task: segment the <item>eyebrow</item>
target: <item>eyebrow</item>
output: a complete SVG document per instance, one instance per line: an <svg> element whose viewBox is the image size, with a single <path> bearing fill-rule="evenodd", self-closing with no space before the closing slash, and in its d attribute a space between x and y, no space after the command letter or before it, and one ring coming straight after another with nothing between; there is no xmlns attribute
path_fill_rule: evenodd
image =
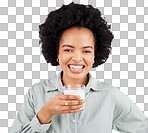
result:
<svg viewBox="0 0 148 133"><path fill-rule="evenodd" d="M67 45L63 45L62 48L64 47L68 47L75 48L74 46L66 44ZM93 49L93 47L91 46L86 46L82 47L82 49L86 48L90 48Z"/></svg>

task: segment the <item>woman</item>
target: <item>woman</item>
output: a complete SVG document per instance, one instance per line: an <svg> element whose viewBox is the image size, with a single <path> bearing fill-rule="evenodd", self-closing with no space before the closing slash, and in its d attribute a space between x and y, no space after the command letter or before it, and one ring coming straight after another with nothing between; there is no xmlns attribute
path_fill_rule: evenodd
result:
<svg viewBox="0 0 148 133"><path fill-rule="evenodd" d="M148 120L132 101L118 89L99 81L91 76L89 72L92 67L96 67L106 62L111 50L111 44L113 37L109 26L106 21L102 18L99 10L94 8L91 5L87 6L72 3L68 5L64 5L59 9L51 12L48 16L44 24L40 24L40 41L42 44L42 52L47 62L52 64L54 66L60 65L62 71L52 78L36 84L31 87L26 95L24 103L15 120L13 124L12 132L32 133L36 132L45 133L73 133L71 132L80 133L111 133L112 129L129 133L147 133ZM74 95L63 95L64 90L63 85L82 84L86 86L85 90L86 92L86 100L82 99L78 96ZM80 110L83 106L84 101L85 102L85 106L84 110Z"/></svg>

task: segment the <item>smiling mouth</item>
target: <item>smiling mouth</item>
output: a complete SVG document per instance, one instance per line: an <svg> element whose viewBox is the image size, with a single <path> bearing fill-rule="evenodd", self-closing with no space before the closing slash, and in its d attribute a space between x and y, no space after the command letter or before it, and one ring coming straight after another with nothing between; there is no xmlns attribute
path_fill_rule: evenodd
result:
<svg viewBox="0 0 148 133"><path fill-rule="evenodd" d="M68 65L69 68L73 70L81 70L85 68L85 66L84 65L80 66L72 65Z"/></svg>
<svg viewBox="0 0 148 133"><path fill-rule="evenodd" d="M84 65L68 65L68 67L70 71L71 72L75 74L77 74L82 73L85 67Z"/></svg>

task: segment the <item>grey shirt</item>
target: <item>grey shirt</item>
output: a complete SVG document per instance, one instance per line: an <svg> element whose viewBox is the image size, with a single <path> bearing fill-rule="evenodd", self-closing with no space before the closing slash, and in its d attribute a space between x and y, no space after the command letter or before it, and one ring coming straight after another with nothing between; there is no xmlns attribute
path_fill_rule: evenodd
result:
<svg viewBox="0 0 148 133"><path fill-rule="evenodd" d="M61 81L61 72L60 72L52 78L35 84L30 88L29 88L28 92L25 97L24 102L13 123L12 129L12 133L70 133L111 133L113 128L118 131L122 131L128 133L148 133L148 119L140 110L132 100L131 100L117 88L111 86L94 78L90 73L88 74L89 78L89 81L85 89L86 93L85 106L84 110L76 113L62 114L58 114L53 116L52 121L48 124L40 124L36 116L39 111L46 102L51 98L59 94L63 94L64 90L63 85Z"/></svg>

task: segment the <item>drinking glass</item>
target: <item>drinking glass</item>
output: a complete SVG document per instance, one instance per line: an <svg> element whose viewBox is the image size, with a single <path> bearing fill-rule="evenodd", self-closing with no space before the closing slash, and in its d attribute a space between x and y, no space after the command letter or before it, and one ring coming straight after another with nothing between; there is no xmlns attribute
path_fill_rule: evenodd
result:
<svg viewBox="0 0 148 133"><path fill-rule="evenodd" d="M84 99L85 101L85 85L81 84L74 84L72 85L65 85L64 88L64 95L78 95L82 98L79 99ZM81 108L79 109L81 110L85 109L83 108L85 107L85 103L83 103L84 106Z"/></svg>

